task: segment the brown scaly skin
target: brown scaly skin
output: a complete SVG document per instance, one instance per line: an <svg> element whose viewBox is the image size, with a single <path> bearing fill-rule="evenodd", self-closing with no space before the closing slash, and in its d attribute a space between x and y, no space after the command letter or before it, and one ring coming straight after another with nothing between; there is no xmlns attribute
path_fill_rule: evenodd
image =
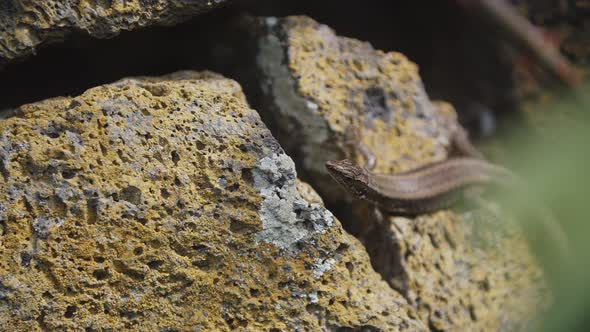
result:
<svg viewBox="0 0 590 332"><path fill-rule="evenodd" d="M520 178L508 169L498 166L477 158L453 158L440 162L434 163L406 172L391 174L376 174L355 165L349 160L334 160L326 162L326 166L331 176L348 191L356 197L374 203L382 212L413 215L432 212L449 207L459 199L464 191L475 186L496 185L524 192L521 196L525 197L530 195L526 190L526 186ZM571 250L567 236L559 223L548 210L533 202L529 202L531 209L543 232L555 247L555 251L566 261L571 256Z"/></svg>
<svg viewBox="0 0 590 332"><path fill-rule="evenodd" d="M354 195L359 198L368 200L374 203L383 211L395 213L416 214L430 212L451 206L459 197L462 191L468 188L479 185L497 184L509 186L520 182L514 174L505 168L474 158L454 158L409 171L396 174L376 174L355 165L350 160L328 161L326 165L332 177Z"/></svg>

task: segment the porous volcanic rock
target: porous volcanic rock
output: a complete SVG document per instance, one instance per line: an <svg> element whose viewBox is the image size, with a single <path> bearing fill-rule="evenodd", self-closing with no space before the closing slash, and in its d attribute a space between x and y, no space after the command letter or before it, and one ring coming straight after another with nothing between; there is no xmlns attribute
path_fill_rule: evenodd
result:
<svg viewBox="0 0 590 332"><path fill-rule="evenodd" d="M259 109L281 144L295 160L302 174L334 208L347 228L360 237L370 253L375 267L392 286L401 292L418 311L425 323L434 330L488 330L526 325L548 299L543 275L520 232L498 217L488 218L505 225L509 231L497 233L491 228L472 226L485 221L478 212L458 214L448 211L412 218L386 217L380 222L371 212L371 206L351 200L329 177L324 165L327 160L345 158L366 166L367 160L361 151L365 149L376 157L375 173L391 173L405 171L448 158L450 154L451 138L458 125L455 113L450 104L430 101L425 91L416 65L399 53L375 50L367 43L337 35L328 27L306 17L257 18L258 26L254 34L258 42L257 60L261 89ZM492 244L483 248L471 242L471 234L471 233L494 234Z"/></svg>
<svg viewBox="0 0 590 332"><path fill-rule="evenodd" d="M305 173L322 192L333 192L333 182L329 179L325 165L326 160L348 158L362 165L366 163L366 159L359 151L358 146L361 142L369 152L378 158L374 171L384 173L414 168L426 162L446 159L452 133L457 125L456 115L451 105L443 102L431 102L426 93L419 75L417 66L400 53L375 50L368 43L336 35L331 29L308 18L295 16L282 19L264 18L259 20L261 27L258 42L257 64L260 72L260 82L263 93L261 112L276 132L277 137L288 153L296 159Z"/></svg>
<svg viewBox="0 0 590 332"><path fill-rule="evenodd" d="M13 116L0 120L0 330L24 331L39 330L118 330L129 329L150 331L221 330L263 331L294 330L427 330L413 309L372 270L367 254L357 240L346 233L310 187L298 181L293 163L266 128L255 111L249 108L238 84L213 73L182 72L167 77L128 79L91 89L76 98L55 98L17 108Z"/></svg>
<svg viewBox="0 0 590 332"><path fill-rule="evenodd" d="M550 300L542 269L538 266L522 233L514 224L507 224L506 220L478 211L458 215L447 211L417 218L393 217L387 225L387 230L374 234L376 244L370 249L372 258L388 282L403 293L410 303L415 306L425 321L434 331L531 331L538 322L536 315L548 308Z"/></svg>
<svg viewBox="0 0 590 332"><path fill-rule="evenodd" d="M101 0L1 0L0 5L0 65L8 61L32 54L42 44L62 39L70 32L86 33L96 38L106 38L114 36L125 30L131 30L154 25L170 25L180 22L228 1L229 0L194 0L188 1L166 0L129 0L123 1Z"/></svg>

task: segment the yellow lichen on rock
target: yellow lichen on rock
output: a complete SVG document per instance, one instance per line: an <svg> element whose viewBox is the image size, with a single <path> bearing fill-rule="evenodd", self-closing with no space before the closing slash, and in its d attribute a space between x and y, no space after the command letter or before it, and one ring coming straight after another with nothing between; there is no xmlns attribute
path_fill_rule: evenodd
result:
<svg viewBox="0 0 590 332"><path fill-rule="evenodd" d="M448 211L409 219L384 216L368 203L355 201L345 194L328 175L324 165L327 160L346 158L361 166L367 165L371 154L375 159L374 172L389 174L424 166L448 158L453 136L458 127L457 115L449 103L431 101L425 91L416 65L400 53L375 50L368 43L338 36L328 27L306 17L260 18L257 61L262 84L263 115L272 125L280 142L295 159L306 178L340 214L344 225L363 241L370 253L375 267L392 286L404 294L410 303L418 310L423 321L434 330L494 330L507 326L516 326L530 320L547 301L543 276L519 230L505 226L511 231L500 234L492 243L502 248L500 254L490 248L482 248L469 241L469 232L495 234L494 231L476 228L463 217ZM482 289L482 280L492 280L496 288ZM486 223L481 217L472 224ZM509 256L505 253L517 251L518 255ZM430 243L437 237L439 245Z"/></svg>
<svg viewBox="0 0 590 332"><path fill-rule="evenodd" d="M331 191L324 162L330 159L351 159L362 165L367 158L358 152L360 143L372 154L378 156L375 171L384 173L414 168L426 162L438 161L445 158L453 131L457 125L455 112L449 104L431 102L425 92L419 75L417 66L400 53L375 50L368 43L335 35L331 29L306 17L295 16L280 19L268 18L262 21L269 31L259 37L258 66L262 74L263 90L268 101L267 117L272 120L277 129L279 140L289 153L299 157L304 171L323 192Z"/></svg>
<svg viewBox="0 0 590 332"><path fill-rule="evenodd" d="M237 83L212 73L185 72L161 78L128 79L88 90L76 98L57 98L20 107L14 116L0 121L0 310L0 322L14 331L45 330L231 330L309 330L372 327L384 330L426 330L411 307L373 271L360 244L342 230L338 221L322 206L313 190L297 182L294 166L260 120L259 115L248 107Z"/></svg>
<svg viewBox="0 0 590 332"><path fill-rule="evenodd" d="M403 292L410 303L416 307L424 321L437 330L458 330L491 331L503 330L520 331L534 324L537 314L546 309L549 302L547 286L544 281L543 272L537 263L518 228L492 216L485 216L474 213L461 217L449 212L440 212L429 216L419 217L414 220L400 217L392 218L389 231L378 235L380 239L372 255L373 261L384 268L384 278L397 289Z"/></svg>

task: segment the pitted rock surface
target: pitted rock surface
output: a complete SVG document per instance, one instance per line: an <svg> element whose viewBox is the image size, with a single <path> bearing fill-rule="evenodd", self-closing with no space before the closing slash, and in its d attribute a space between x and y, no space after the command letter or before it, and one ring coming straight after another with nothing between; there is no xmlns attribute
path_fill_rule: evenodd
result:
<svg viewBox="0 0 590 332"><path fill-rule="evenodd" d="M536 316L548 308L550 299L542 271L537 264L520 232L514 225L507 226L506 221L472 212L461 216L448 212L441 212L413 219L398 217L392 218L388 231L381 230L377 247L371 253L375 263L383 268L384 278L397 289L403 292L410 303L416 307L420 315L433 330L462 331L524 331L535 330Z"/></svg>
<svg viewBox="0 0 590 332"><path fill-rule="evenodd" d="M384 173L409 169L430 161L439 161L446 157L452 133L457 124L455 112L449 104L430 101L424 89L415 64L407 60L402 54L394 52L386 53L372 48L370 44L352 39L338 36L328 27L305 17L288 17L283 19L269 18L259 20L262 27L258 42L259 47L257 58L265 104L264 115L276 129L278 139L290 155L295 156L305 172L322 191L331 191L332 185L324 165L326 160L347 158L363 164L367 161L359 152L358 143L362 143L377 159L375 171Z"/></svg>
<svg viewBox="0 0 590 332"><path fill-rule="evenodd" d="M427 330L413 309L372 270L366 253L359 242L346 233L310 187L297 180L294 165L262 123L257 113L248 107L237 83L212 73L182 72L165 77L128 79L91 89L76 98L57 98L18 107L14 115L0 121L0 311L0 330L24 331L39 330L143 330L147 331L222 330L262 331L293 330L395 330L406 331Z"/></svg>
<svg viewBox="0 0 590 332"><path fill-rule="evenodd" d="M126 30L132 30L151 25L171 25L185 20L219 5L228 0L200 0L186 1L164 0L128 0L124 1L102 0L1 0L0 5L0 65L10 60L33 54L40 45L62 39L71 31L85 33L98 38L105 38L112 37Z"/></svg>
<svg viewBox="0 0 590 332"><path fill-rule="evenodd" d="M408 170L448 158L451 136L458 124L453 107L446 103L430 101L419 78L417 66L398 53L375 50L367 43L338 36L328 27L305 17L259 18L257 63L261 77L264 119L268 119L280 142L301 167L302 172L323 195L324 199L340 209L343 221L366 245L375 267L394 288L402 292L432 330L493 330L525 325L549 300L542 274L519 230L506 226L510 231L499 234L490 242L503 249L481 248L471 242L468 234L480 232L462 216L447 211L414 219L387 217L379 223L372 212L372 206L350 200L328 176L324 164L326 160L347 158L363 166L367 161L361 152L362 145L376 157L376 173L393 173ZM483 227L484 234L497 234ZM473 224L484 222L476 216Z"/></svg>

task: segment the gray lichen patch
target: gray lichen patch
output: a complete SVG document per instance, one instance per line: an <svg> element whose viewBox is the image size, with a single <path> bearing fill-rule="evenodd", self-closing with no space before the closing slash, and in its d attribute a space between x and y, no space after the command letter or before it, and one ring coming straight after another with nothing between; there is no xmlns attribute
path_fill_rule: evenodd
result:
<svg viewBox="0 0 590 332"><path fill-rule="evenodd" d="M32 222L31 225L38 239L47 239L50 232L52 228L61 226L63 224L64 220L60 218L42 217L43 216L35 218Z"/></svg>
<svg viewBox="0 0 590 332"><path fill-rule="evenodd" d="M318 106L310 99L306 98L297 92L297 83L289 69L285 64L288 60L286 51L281 45L281 40L272 33L261 37L258 43L259 50L256 56L257 65L263 74L261 78L261 88L265 94L272 97L275 103L276 111L281 113L281 117L285 120L279 125L288 127L279 129L297 135L295 140L300 140L303 160L301 161L305 168L323 174L325 158L337 159L338 151L334 148L330 148L326 143L329 137L329 129L327 120L322 117L318 110ZM276 23L276 19L272 20L267 19L266 22Z"/></svg>
<svg viewBox="0 0 590 332"><path fill-rule="evenodd" d="M313 267L313 274L316 279L319 279L325 272L329 271L332 265L336 263L336 262L333 258L329 258L325 260L317 260Z"/></svg>
<svg viewBox="0 0 590 332"><path fill-rule="evenodd" d="M305 201L299 194L296 187L296 173L293 161L287 155L280 153L262 158L253 171L254 181L254 186L259 192L263 200L259 211L263 229L256 236L257 240L271 243L279 248L291 251L297 251L295 244L311 236L315 232L324 232L327 227L332 227L334 219L333 215L322 206Z"/></svg>

